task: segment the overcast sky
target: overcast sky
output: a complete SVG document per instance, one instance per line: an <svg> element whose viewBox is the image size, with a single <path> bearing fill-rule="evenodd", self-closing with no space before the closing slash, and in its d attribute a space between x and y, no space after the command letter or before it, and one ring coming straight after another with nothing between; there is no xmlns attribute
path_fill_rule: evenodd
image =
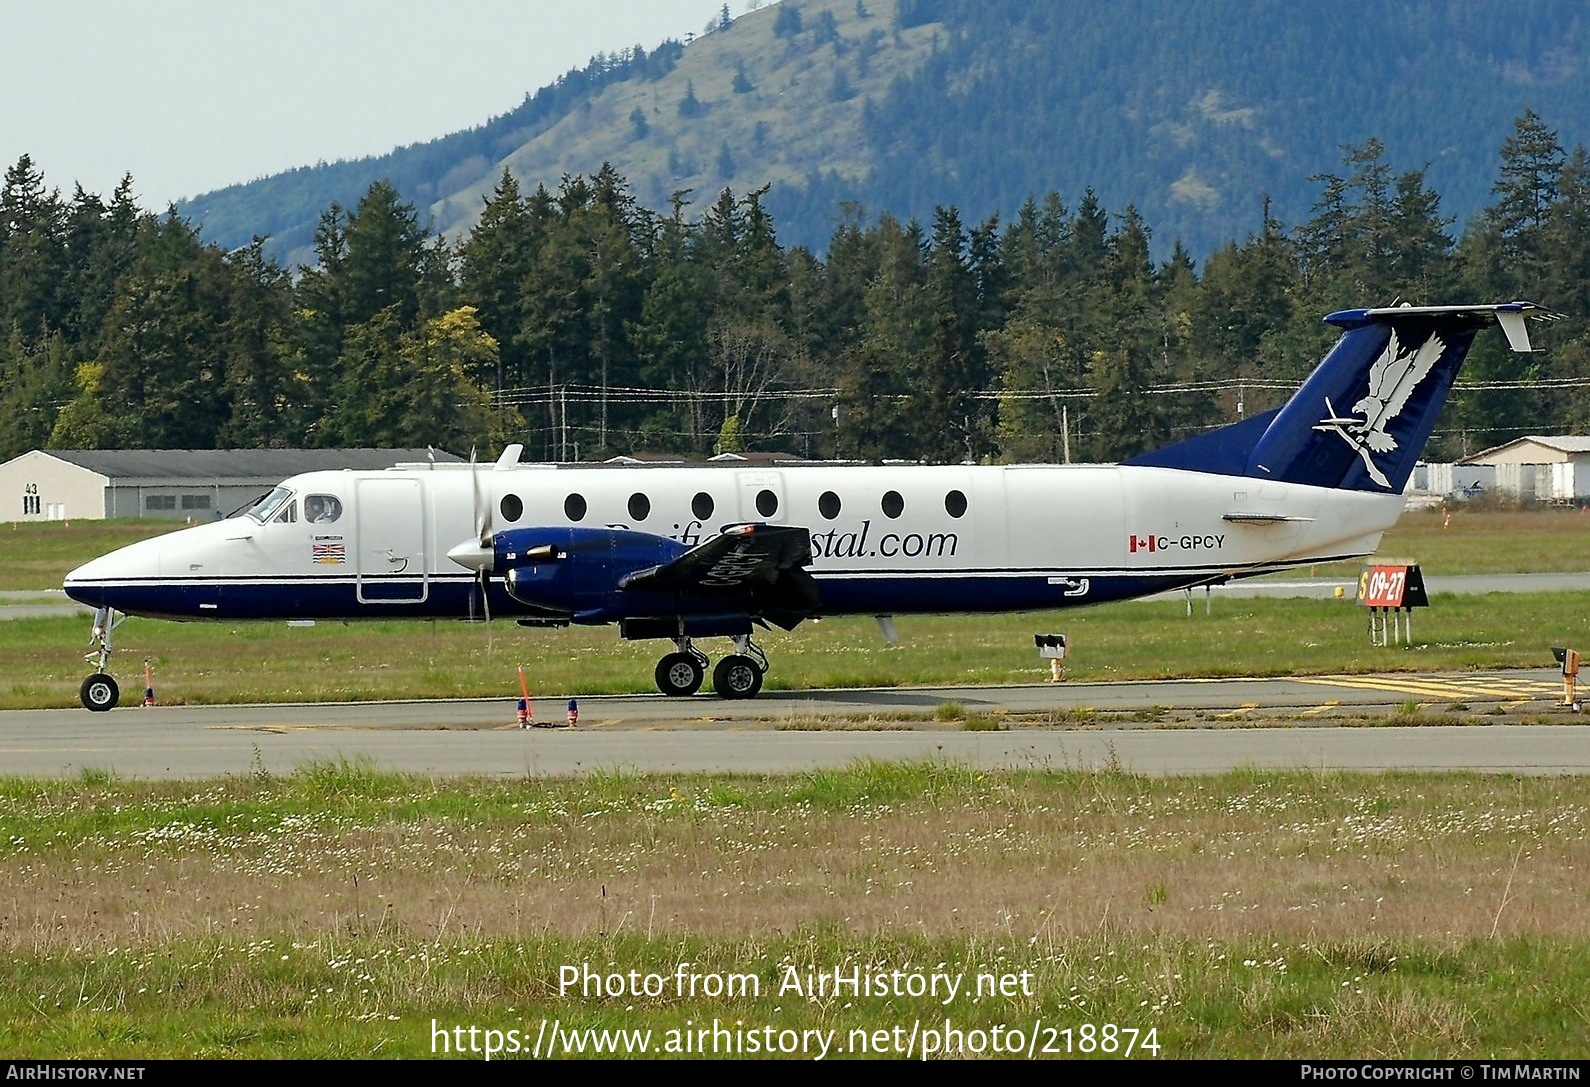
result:
<svg viewBox="0 0 1590 1087"><path fill-rule="evenodd" d="M475 125L515 107L529 93L597 54L701 32L724 0L162 0L0 0L0 160L7 169L28 153L51 185L69 197L75 184L108 197L124 173L132 172L138 204L156 211L181 198L301 165L378 153ZM732 15L741 15L755 0L729 0Z"/></svg>

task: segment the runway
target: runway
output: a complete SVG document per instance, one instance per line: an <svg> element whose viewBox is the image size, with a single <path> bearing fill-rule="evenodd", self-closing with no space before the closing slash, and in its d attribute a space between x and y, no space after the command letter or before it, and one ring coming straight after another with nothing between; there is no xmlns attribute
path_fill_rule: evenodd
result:
<svg viewBox="0 0 1590 1087"><path fill-rule="evenodd" d="M845 766L859 759L942 759L980 767L1113 768L1149 774L1214 773L1246 766L1311 770L1468 770L1521 773L1590 773L1590 725L1553 705L1561 696L1561 678L1551 670L980 687L771 692L748 702L635 696L580 698L578 727L518 729L511 700L491 700L214 707L126 707L102 715L80 710L0 711L0 768L10 776L74 776L90 769L141 779L183 779L259 773L285 774L313 762L355 760L386 770L442 775L538 776L602 771L779 773ZM1363 726L1366 719L1411 701L1437 713L1461 706L1467 713L1544 716L1550 724ZM969 732L934 718L945 701L1012 724L1003 731ZM537 721L563 723L568 695L537 700Z"/></svg>

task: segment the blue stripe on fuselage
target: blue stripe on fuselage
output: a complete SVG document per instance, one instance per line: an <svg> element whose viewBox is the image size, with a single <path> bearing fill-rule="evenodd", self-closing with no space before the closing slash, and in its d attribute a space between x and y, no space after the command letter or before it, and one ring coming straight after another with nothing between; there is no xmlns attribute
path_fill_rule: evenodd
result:
<svg viewBox="0 0 1590 1087"><path fill-rule="evenodd" d="M323 578L183 581L164 578L96 583L74 582L67 587L71 598L93 607L109 607L126 614L180 620L308 619L481 618L477 584L472 577L431 578L424 584L425 600L371 600L371 595L418 597L422 583L417 579L365 580L362 601L356 581ZM1169 569L1135 572L984 571L957 574L948 571L888 576L857 572L819 576L820 615L1031 611L1119 601L1275 568L1267 567L1234 574L1230 571ZM542 615L509 596L500 580L490 583L490 612L494 617L515 618ZM615 594L614 604L622 608L622 594Z"/></svg>

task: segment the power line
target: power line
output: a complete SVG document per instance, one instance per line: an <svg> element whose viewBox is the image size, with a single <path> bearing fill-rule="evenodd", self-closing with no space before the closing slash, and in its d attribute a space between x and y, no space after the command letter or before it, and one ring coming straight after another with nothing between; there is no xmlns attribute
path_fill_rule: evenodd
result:
<svg viewBox="0 0 1590 1087"><path fill-rule="evenodd" d="M496 407L532 407L559 404L597 404L605 401L625 405L694 403L711 404L755 402L830 401L842 396L842 389L831 387L769 389L750 391L673 389L631 386L601 386L569 383L548 388L543 386L502 389L492 395ZM1208 379L1143 386L1142 393L1155 396L1261 391L1296 392L1301 383L1258 379ZM1533 390L1552 391L1590 387L1590 376L1489 381L1456 381L1451 388L1454 393ZM1050 390L1028 389L982 390L969 395L978 401L1087 400L1103 395L1091 386ZM894 399L909 399L906 394Z"/></svg>

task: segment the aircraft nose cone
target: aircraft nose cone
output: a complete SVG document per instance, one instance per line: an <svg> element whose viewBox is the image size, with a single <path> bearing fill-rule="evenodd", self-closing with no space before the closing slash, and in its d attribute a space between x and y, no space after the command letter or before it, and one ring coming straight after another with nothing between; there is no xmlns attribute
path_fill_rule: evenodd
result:
<svg viewBox="0 0 1590 1087"><path fill-rule="evenodd" d="M108 603L108 594L113 585L124 583L127 579L158 572L158 567L143 553L128 555L130 548L124 548L116 552L91 560L68 573L63 581L63 589L69 597L81 603L97 607Z"/></svg>
<svg viewBox="0 0 1590 1087"><path fill-rule="evenodd" d="M63 589L70 598L84 604L99 606L101 602L100 594L96 591L97 587L95 573L96 563L100 560L95 560L68 572L63 583Z"/></svg>
<svg viewBox="0 0 1590 1087"><path fill-rule="evenodd" d="M467 569L477 572L492 570L493 565L493 548L483 547L478 540L471 539L457 545L447 552L448 559Z"/></svg>

